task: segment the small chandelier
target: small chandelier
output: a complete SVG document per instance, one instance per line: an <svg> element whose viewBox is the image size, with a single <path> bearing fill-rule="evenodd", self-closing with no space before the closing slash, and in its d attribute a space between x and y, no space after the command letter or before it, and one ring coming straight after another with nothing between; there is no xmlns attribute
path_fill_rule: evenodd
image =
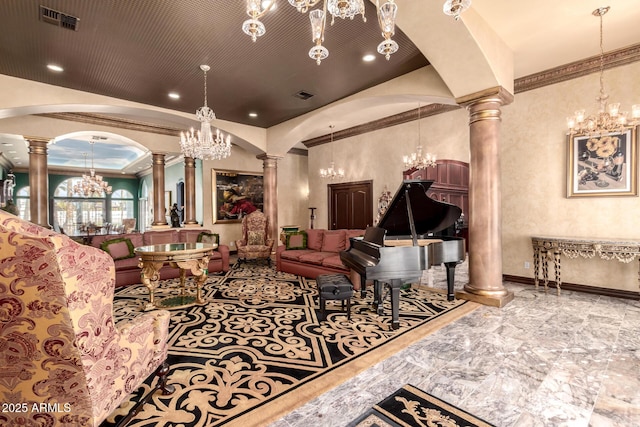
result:
<svg viewBox="0 0 640 427"><path fill-rule="evenodd" d="M198 158L204 160L216 160L223 159L229 156L231 151L231 140L230 135L225 136L219 129L216 129L215 136L212 132L211 123L216 117L214 111L207 106L207 72L211 68L207 65L201 65L200 68L204 73L204 106L200 108L196 111L196 116L201 125L200 129L196 134L192 127L189 132L181 132L180 146L184 157Z"/></svg>
<svg viewBox="0 0 640 427"><path fill-rule="evenodd" d="M331 130L330 144L331 146L331 160L330 165L328 169L320 169L320 177L332 180L339 178L343 178L345 175L344 169L335 169L335 165L333 159L333 130L335 126L332 125L330 126Z"/></svg>
<svg viewBox="0 0 640 427"><path fill-rule="evenodd" d="M418 109L418 144L415 152L408 156L403 156L403 162L406 170L413 169L425 169L429 167L436 167L436 155L429 153L423 154L423 148L421 144L420 122L421 112L421 108L419 104Z"/></svg>
<svg viewBox="0 0 640 427"><path fill-rule="evenodd" d="M332 15L331 25L333 25L336 17L344 19L348 18L352 20L358 13L366 23L364 0L323 0L323 7L309 12L312 31L312 39L315 44L309 51L309 56L320 65L322 60L328 58L329 52L323 45L327 11ZM397 51L400 46L391 38L394 36L397 7L393 0L389 0L380 7L379 0L376 0L376 5L379 24L384 40L377 46L377 51L389 60L391 55ZM245 33L250 36L254 42L267 31L260 20L273 6L276 1L264 2L260 0L246 0L246 10L251 19L244 22L242 28ZM288 0L290 5L296 8L298 12L305 13L312 7L318 4L322 0Z"/></svg>
<svg viewBox="0 0 640 427"><path fill-rule="evenodd" d="M85 174L82 176L82 180L79 184L75 184L72 189L72 193L75 195L87 197L101 197L107 194L112 194L112 187L108 185L108 182L103 180L103 177L95 174L94 163L94 141L89 141L91 148L91 167L89 170L89 175ZM87 169L87 153L82 153L85 159L85 169Z"/></svg>
<svg viewBox="0 0 640 427"><path fill-rule="evenodd" d="M447 0L443 6L443 11L446 15L453 16L456 21L460 20L460 14L467 10L471 4L471 0Z"/></svg>
<svg viewBox="0 0 640 427"><path fill-rule="evenodd" d="M592 138L596 138L601 137L613 132L615 133L624 131L628 126L635 126L640 118L640 104L632 105L632 110L631 121L629 121L628 112L620 112L620 103L607 103L609 95L605 93L604 84L604 60L603 37L603 16L609 11L610 7L601 7L593 11L592 14L600 18L600 90L599 95L596 99L599 104L599 111L595 114L586 116L584 109L576 111L572 117L567 118L567 124L571 134L584 134Z"/></svg>

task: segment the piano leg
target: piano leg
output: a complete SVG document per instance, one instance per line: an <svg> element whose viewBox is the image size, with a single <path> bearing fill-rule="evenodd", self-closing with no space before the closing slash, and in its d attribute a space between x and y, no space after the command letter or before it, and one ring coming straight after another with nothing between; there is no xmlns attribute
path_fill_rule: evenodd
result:
<svg viewBox="0 0 640 427"><path fill-rule="evenodd" d="M447 262L445 264L447 275L447 300L452 301L455 299L454 288L455 268L458 262Z"/></svg>
<svg viewBox="0 0 640 427"><path fill-rule="evenodd" d="M362 275L360 275L360 286L361 298L366 298L366 292L367 294L366 287L366 277Z"/></svg>
<svg viewBox="0 0 640 427"><path fill-rule="evenodd" d="M373 284L374 286L374 291L373 308L379 315L383 315L383 283L379 282L378 280L374 280Z"/></svg>
<svg viewBox="0 0 640 427"><path fill-rule="evenodd" d="M398 279L392 279L390 284L391 286L391 297L392 315L392 319L391 328L394 330L399 328L399 306L400 290L403 284L402 280Z"/></svg>

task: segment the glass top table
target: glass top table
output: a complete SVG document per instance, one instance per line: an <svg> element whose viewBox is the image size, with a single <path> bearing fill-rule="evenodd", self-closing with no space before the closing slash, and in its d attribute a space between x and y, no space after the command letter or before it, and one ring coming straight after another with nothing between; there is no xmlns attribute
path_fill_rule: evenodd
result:
<svg viewBox="0 0 640 427"><path fill-rule="evenodd" d="M149 301L143 309L148 310L158 308L180 308L196 304L201 305L205 304L202 294L202 287L207 278L209 258L218 245L207 243L169 243L137 247L133 249L140 259L138 265L141 269L141 280L143 284L149 291ZM179 295L155 301L154 291L158 286L160 278L159 270L167 264L171 267L180 269L180 283L181 287ZM185 287L187 270L195 277L196 287L196 295L188 295Z"/></svg>

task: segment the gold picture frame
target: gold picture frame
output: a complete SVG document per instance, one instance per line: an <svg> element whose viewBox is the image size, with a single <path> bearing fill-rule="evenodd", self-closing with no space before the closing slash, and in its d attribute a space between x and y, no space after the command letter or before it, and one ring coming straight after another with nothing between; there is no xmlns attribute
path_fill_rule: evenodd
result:
<svg viewBox="0 0 640 427"><path fill-rule="evenodd" d="M242 217L257 209L263 211L263 199L264 195L263 182L263 174L255 172L247 172L228 170L218 170L212 169L212 223L228 223L241 222Z"/></svg>
<svg viewBox="0 0 640 427"><path fill-rule="evenodd" d="M567 198L578 197L633 196L638 196L638 171L637 128L629 127L620 132L611 132L605 135L594 137L582 134L568 135L567 140L568 149L567 154Z"/></svg>

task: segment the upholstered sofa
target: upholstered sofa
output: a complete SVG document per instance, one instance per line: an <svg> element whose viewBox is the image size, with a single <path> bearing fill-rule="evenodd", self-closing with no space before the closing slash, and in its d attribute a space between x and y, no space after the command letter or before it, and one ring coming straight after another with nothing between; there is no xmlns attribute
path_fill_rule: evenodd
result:
<svg viewBox="0 0 640 427"><path fill-rule="evenodd" d="M335 230L309 229L307 230L286 234L286 243L277 247L276 252L276 262L277 270L315 279L320 274L335 273L350 274L349 269L343 265L338 252L349 249L350 245L350 238L364 235L364 230Z"/></svg>
<svg viewBox="0 0 640 427"><path fill-rule="evenodd" d="M0 426L98 426L155 371L160 375L159 387L167 394L173 386L166 386L169 312L163 310L141 313L130 319L117 321L113 317L113 305L115 273L113 260L103 251L77 243L67 237L0 211L0 360L0 400L4 405L0 414Z"/></svg>
<svg viewBox="0 0 640 427"><path fill-rule="evenodd" d="M218 242L218 235L202 228L179 228L181 229L152 230L141 233L134 233L111 235L95 235L91 242L91 246L102 249L110 254L114 260L116 273L116 286L122 286L141 283L140 276L141 271L138 265L138 258L132 249L140 246L182 242ZM229 270L229 249L227 245L219 245L210 258L208 269L209 273L218 272L225 272ZM160 279L178 278L180 273L179 269L165 266L160 270Z"/></svg>

